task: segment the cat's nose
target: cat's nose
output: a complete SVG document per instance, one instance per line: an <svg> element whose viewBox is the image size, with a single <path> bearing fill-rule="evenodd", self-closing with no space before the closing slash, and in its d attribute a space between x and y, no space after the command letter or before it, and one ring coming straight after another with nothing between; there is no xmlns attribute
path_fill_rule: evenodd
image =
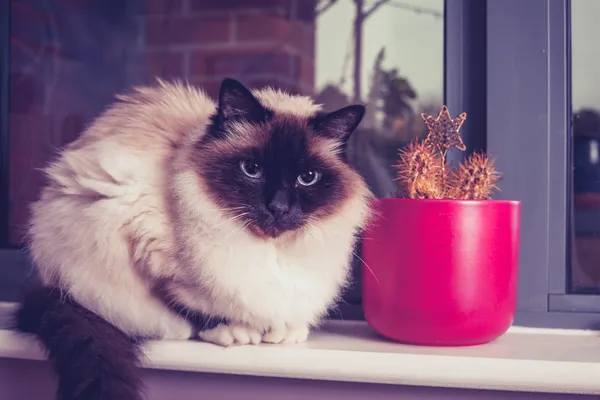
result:
<svg viewBox="0 0 600 400"><path fill-rule="evenodd" d="M285 213L290 210L290 197L289 193L283 190L278 190L268 204L268 208L271 212L279 214Z"/></svg>

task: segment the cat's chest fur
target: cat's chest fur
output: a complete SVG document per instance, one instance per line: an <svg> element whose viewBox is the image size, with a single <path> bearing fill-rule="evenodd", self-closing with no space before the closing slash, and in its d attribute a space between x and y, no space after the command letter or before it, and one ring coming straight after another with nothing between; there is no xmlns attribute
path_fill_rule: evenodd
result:
<svg viewBox="0 0 600 400"><path fill-rule="evenodd" d="M234 239L225 240L217 237L204 241L198 245L198 267L196 271L199 281L209 283L204 291L208 298L203 306L209 308L210 313L266 328L279 324L294 326L310 325L316 323L326 310L346 280L348 260L348 251L336 251L320 242L318 236L313 236L289 243L257 240L246 234L242 234Z"/></svg>

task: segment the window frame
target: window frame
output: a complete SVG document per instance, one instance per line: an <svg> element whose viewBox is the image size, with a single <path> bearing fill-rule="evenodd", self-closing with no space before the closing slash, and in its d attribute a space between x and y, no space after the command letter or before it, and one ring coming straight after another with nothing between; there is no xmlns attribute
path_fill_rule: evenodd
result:
<svg viewBox="0 0 600 400"><path fill-rule="evenodd" d="M487 31L488 38L487 151L497 159L497 165L504 175L499 198L522 200L521 246L518 303L515 324L535 327L597 329L600 318L600 296L569 294L569 273L573 208L569 174L571 167L570 8L570 0L506 0L498 1L488 0Z"/></svg>
<svg viewBox="0 0 600 400"><path fill-rule="evenodd" d="M10 46L11 24L10 16L11 0L0 0L0 124L0 266L0 301L13 300L17 298L19 289L27 280L30 275L31 267L23 251L9 246L9 135L10 123L9 119L10 59Z"/></svg>

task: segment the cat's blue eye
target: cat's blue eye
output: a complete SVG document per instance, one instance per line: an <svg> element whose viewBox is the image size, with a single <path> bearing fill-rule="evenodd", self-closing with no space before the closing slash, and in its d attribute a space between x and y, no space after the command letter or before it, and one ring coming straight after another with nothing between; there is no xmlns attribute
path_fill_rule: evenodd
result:
<svg viewBox="0 0 600 400"><path fill-rule="evenodd" d="M252 160L245 160L240 162L240 168L244 173L248 177L256 179L262 176L262 167L256 162Z"/></svg>
<svg viewBox="0 0 600 400"><path fill-rule="evenodd" d="M304 172L297 177L297 182L302 186L311 186L315 184L319 181L321 177L321 173L319 171L313 170L309 170Z"/></svg>

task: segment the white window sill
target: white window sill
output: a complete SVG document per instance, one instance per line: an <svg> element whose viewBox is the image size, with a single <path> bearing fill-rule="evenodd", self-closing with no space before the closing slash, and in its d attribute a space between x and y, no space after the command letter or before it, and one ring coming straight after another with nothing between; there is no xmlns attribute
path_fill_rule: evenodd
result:
<svg viewBox="0 0 600 400"><path fill-rule="evenodd" d="M515 327L500 339L487 345L459 348L437 348L400 345L380 338L362 322L332 322L310 336L308 343L296 345L267 345L224 348L200 342L171 341L153 342L147 346L145 368L182 371L350 382L440 387L506 390L524 392L554 392L578 394L600 394L600 337L596 332L521 328ZM45 360L44 354L34 341L7 330L0 330L0 357L36 360Z"/></svg>

